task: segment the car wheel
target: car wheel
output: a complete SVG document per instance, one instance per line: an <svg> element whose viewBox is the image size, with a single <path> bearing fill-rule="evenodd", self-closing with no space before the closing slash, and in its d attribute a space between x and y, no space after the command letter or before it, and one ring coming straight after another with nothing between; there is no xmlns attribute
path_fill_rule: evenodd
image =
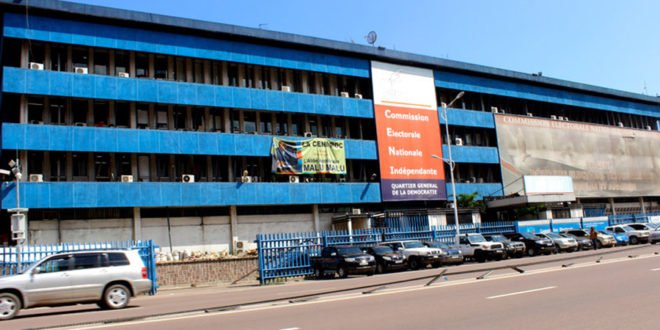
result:
<svg viewBox="0 0 660 330"><path fill-rule="evenodd" d="M602 243L600 241L596 241L596 247L597 249L601 249L602 247Z"/></svg>
<svg viewBox="0 0 660 330"><path fill-rule="evenodd" d="M340 266L337 271L338 276L341 278L346 278L348 275L348 273L345 267L346 266Z"/></svg>
<svg viewBox="0 0 660 330"><path fill-rule="evenodd" d="M534 248L528 248L527 251L528 256L535 256L536 254L536 252Z"/></svg>
<svg viewBox="0 0 660 330"><path fill-rule="evenodd" d="M317 279L321 279L324 278L324 271L319 267L318 267L314 269L314 275Z"/></svg>
<svg viewBox="0 0 660 330"><path fill-rule="evenodd" d="M376 273L380 274L384 273L385 270L385 266L381 263L377 263L376 268Z"/></svg>
<svg viewBox="0 0 660 330"><path fill-rule="evenodd" d="M630 243L631 245L635 245L639 243L639 241L637 237L633 236L631 237L630 238Z"/></svg>
<svg viewBox="0 0 660 330"><path fill-rule="evenodd" d="M102 300L100 306L104 309L120 309L125 307L129 304L131 294L129 290L126 286L119 284L114 284L105 289Z"/></svg>
<svg viewBox="0 0 660 330"><path fill-rule="evenodd" d="M415 270L419 269L420 267L418 260L415 258L410 258L409 261L409 265L410 269Z"/></svg>
<svg viewBox="0 0 660 330"><path fill-rule="evenodd" d="M658 242L654 241L651 241L651 244L655 244Z"/></svg>
<svg viewBox="0 0 660 330"><path fill-rule="evenodd" d="M442 266L442 263L440 262L436 262L438 263L433 263L432 266L434 268L438 268Z"/></svg>
<svg viewBox="0 0 660 330"><path fill-rule="evenodd" d="M6 320L14 318L18 313L21 308L21 303L18 297L11 293L6 292L4 293L0 293L0 320Z"/></svg>
<svg viewBox="0 0 660 330"><path fill-rule="evenodd" d="M477 262L482 263L486 261L486 257L483 253L482 251L475 251L475 257L474 257Z"/></svg>

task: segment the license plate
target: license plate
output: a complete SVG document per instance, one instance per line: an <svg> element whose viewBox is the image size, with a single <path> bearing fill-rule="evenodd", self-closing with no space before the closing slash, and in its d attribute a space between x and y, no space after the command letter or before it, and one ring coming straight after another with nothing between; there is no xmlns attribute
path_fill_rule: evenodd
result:
<svg viewBox="0 0 660 330"><path fill-rule="evenodd" d="M398 264L402 263L404 261L400 260L396 260L395 263Z"/></svg>
<svg viewBox="0 0 660 330"><path fill-rule="evenodd" d="M368 262L366 261L362 261L358 264L363 265L368 265Z"/></svg>
<svg viewBox="0 0 660 330"><path fill-rule="evenodd" d="M439 257L437 256L433 256L434 259L437 259Z"/></svg>
<svg viewBox="0 0 660 330"><path fill-rule="evenodd" d="M454 259L458 259L460 257L458 256L453 256L450 258Z"/></svg>

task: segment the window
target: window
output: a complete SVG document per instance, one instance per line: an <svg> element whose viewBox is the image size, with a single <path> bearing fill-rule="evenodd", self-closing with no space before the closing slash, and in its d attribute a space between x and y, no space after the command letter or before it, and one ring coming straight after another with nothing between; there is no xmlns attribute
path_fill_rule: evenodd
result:
<svg viewBox="0 0 660 330"><path fill-rule="evenodd" d="M129 54L125 52L116 51L114 57L115 55L115 75L119 75L121 73L129 73Z"/></svg>
<svg viewBox="0 0 660 330"><path fill-rule="evenodd" d="M49 181L66 181L65 167L66 169L66 158L65 153L61 152L50 152L51 177Z"/></svg>
<svg viewBox="0 0 660 330"><path fill-rule="evenodd" d="M27 101L28 109L28 122L34 124L43 124L43 113L44 107L43 102L43 98L37 97L29 97Z"/></svg>
<svg viewBox="0 0 660 330"><path fill-rule="evenodd" d="M110 164L110 157L108 153L96 153L94 155L95 177L96 181L111 181ZM114 176L114 173L111 174Z"/></svg>
<svg viewBox="0 0 660 330"><path fill-rule="evenodd" d="M74 255L74 270L89 269L94 268L101 267L102 264L100 258L101 255L97 253L88 253L90 254L84 253L86 254L78 254Z"/></svg>
<svg viewBox="0 0 660 330"><path fill-rule="evenodd" d="M130 113L129 115L130 108L129 104L125 102L115 102L115 123L118 128L128 128L130 125Z"/></svg>
<svg viewBox="0 0 660 330"><path fill-rule="evenodd" d="M39 43L31 42L29 49L29 62L35 62L37 63L44 64L45 56L45 45L41 43Z"/></svg>
<svg viewBox="0 0 660 330"><path fill-rule="evenodd" d="M75 100L71 102L73 118L74 125L79 126L86 126L87 122L88 102L84 100Z"/></svg>
<svg viewBox="0 0 660 330"><path fill-rule="evenodd" d="M108 253L108 256L109 266L124 266L129 265L129 262L125 254L121 253Z"/></svg>
<svg viewBox="0 0 660 330"><path fill-rule="evenodd" d="M157 56L155 59L155 71L154 75L156 79L168 79L168 58L165 56Z"/></svg>
<svg viewBox="0 0 660 330"><path fill-rule="evenodd" d="M109 58L107 51L97 50L94 53L94 72L92 73L106 75L108 74L108 70Z"/></svg>
<svg viewBox="0 0 660 330"><path fill-rule="evenodd" d="M106 102L95 102L94 105L94 120L95 126L100 127L104 127L108 125L109 113L109 104Z"/></svg>
<svg viewBox="0 0 660 330"><path fill-rule="evenodd" d="M58 255L60 256L55 256L48 259L43 262L39 265L39 273L51 273L56 272L67 271L70 269L70 265L71 255Z"/></svg>
<svg viewBox="0 0 660 330"><path fill-rule="evenodd" d="M61 46L51 45L51 52L50 56L51 62L51 70L56 71L65 71L66 67L67 59L67 50L65 46Z"/></svg>
<svg viewBox="0 0 660 330"><path fill-rule="evenodd" d="M74 68L87 68L88 66L88 49L84 48L73 47L72 52L72 61Z"/></svg>
<svg viewBox="0 0 660 330"><path fill-rule="evenodd" d="M252 111L245 111L243 112L244 118L244 129L243 131L247 133L251 133L256 132L256 113Z"/></svg>
<svg viewBox="0 0 660 330"><path fill-rule="evenodd" d="M145 78L149 76L149 63L148 56L145 54L136 54L135 64L136 66L136 77L141 78Z"/></svg>
<svg viewBox="0 0 660 330"><path fill-rule="evenodd" d="M72 165L73 173L73 177L79 180L83 180L87 179L88 171L87 173L88 163L88 154L84 153L73 153L72 155L73 167Z"/></svg>

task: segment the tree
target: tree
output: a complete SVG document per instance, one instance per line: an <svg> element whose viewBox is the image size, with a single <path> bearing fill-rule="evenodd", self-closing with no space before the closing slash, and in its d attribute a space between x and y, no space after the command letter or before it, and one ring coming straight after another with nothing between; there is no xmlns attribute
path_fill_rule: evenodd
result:
<svg viewBox="0 0 660 330"><path fill-rule="evenodd" d="M478 192L474 192L470 194L457 194L457 203L459 208L474 208L479 209L480 213L485 213L486 207L486 203L482 200L477 200Z"/></svg>

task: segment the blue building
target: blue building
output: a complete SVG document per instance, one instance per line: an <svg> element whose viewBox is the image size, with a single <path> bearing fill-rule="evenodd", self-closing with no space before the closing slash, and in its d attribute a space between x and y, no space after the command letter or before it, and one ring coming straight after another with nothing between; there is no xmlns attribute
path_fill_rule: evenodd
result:
<svg viewBox="0 0 660 330"><path fill-rule="evenodd" d="M1 163L17 161L23 176L19 184L11 175L3 179L0 230L2 241L10 242L9 208L28 208L28 241L36 243L97 240L154 239L163 247L196 250L230 250L242 241L252 241L258 232L284 232L329 229L335 215L405 209L445 209L452 197L449 165L435 158L443 187L435 187L439 198L394 201L382 198L384 172L375 111L373 70L375 61L430 71L440 140L422 142L440 145L441 159L448 153L446 135L452 146L457 195L477 192L480 199L524 195L517 187L525 175L573 177L575 198L572 203L546 204L548 217L563 218L626 212L660 211L659 98L532 75L384 49L277 32L57 1L29 1L29 12L25 2L2 0ZM307 173L287 176L271 172L273 137L296 141L314 137L344 141L346 172L339 174ZM451 102L461 91L466 92L443 117L442 104Z"/></svg>

